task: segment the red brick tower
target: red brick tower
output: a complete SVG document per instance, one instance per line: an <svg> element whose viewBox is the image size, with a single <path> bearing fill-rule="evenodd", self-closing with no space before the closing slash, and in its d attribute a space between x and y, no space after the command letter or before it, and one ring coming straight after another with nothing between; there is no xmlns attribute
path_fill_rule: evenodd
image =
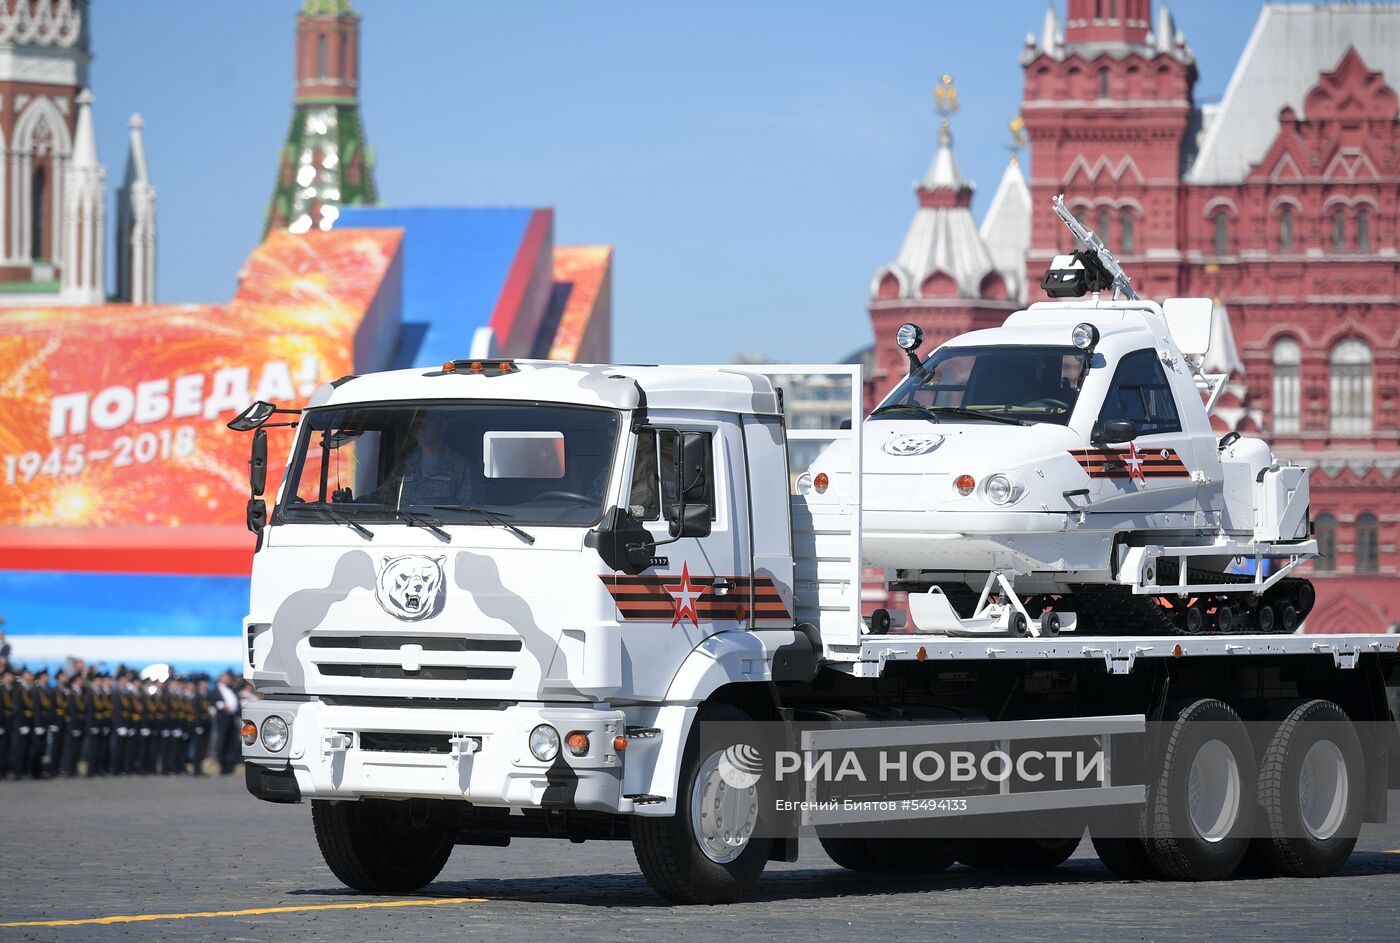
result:
<svg viewBox="0 0 1400 943"><path fill-rule="evenodd" d="M1069 233L1048 209L1051 196L1063 192L1071 210L1099 233L1119 258L1128 263L1136 285L1145 296L1160 297L1177 293L1180 278L1177 230L1180 178L1190 138L1196 68L1194 56L1163 6L1154 30L1150 21L1150 0L1068 0L1068 16L1062 29L1052 7L1048 10L1040 39L1029 38L1022 56L1025 78L1022 112L1032 147L1032 202L1030 272L1036 284L1053 254L1071 249Z"/></svg>

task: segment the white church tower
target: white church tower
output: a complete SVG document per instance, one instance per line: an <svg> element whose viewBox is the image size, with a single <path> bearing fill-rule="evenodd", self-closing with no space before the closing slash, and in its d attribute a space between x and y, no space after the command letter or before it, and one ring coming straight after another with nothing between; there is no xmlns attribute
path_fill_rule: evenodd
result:
<svg viewBox="0 0 1400 943"><path fill-rule="evenodd" d="M129 121L130 137L128 160L122 185L118 192L116 245L117 251L117 300L140 304L154 303L155 293L156 189L150 183L142 135L143 122L140 114L134 114Z"/></svg>

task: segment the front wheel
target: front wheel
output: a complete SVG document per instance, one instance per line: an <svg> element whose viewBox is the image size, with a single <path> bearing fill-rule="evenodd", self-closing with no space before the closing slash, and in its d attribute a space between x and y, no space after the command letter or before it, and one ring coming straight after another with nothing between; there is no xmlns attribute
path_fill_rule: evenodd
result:
<svg viewBox="0 0 1400 943"><path fill-rule="evenodd" d="M433 881L445 866L453 847L452 835L430 822L419 803L412 801L367 800L347 801L312 800L312 815L316 839L325 861L337 878L348 887L366 893L404 893L418 890Z"/></svg>
<svg viewBox="0 0 1400 943"><path fill-rule="evenodd" d="M761 786L761 740L751 717L734 706L717 704L701 706L685 752L679 779L676 813L668 817L635 817L631 830L634 853L644 877L658 894L676 903L723 903L743 899L757 884L769 855L771 839L757 834L764 792ZM723 736L700 737L704 724L722 725Z"/></svg>

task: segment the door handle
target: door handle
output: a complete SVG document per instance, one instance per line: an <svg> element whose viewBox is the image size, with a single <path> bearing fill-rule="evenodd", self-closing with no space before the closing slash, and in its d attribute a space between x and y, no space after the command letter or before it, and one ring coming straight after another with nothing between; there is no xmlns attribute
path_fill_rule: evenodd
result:
<svg viewBox="0 0 1400 943"><path fill-rule="evenodd" d="M713 590L716 596L724 597L733 589L733 582L724 577L716 577L712 583Z"/></svg>

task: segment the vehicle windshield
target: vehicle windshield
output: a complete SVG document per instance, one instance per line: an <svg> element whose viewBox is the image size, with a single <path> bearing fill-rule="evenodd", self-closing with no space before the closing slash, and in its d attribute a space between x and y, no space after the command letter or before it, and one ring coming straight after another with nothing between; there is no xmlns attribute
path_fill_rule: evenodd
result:
<svg viewBox="0 0 1400 943"><path fill-rule="evenodd" d="M321 408L304 413L281 510L284 521L332 524L349 518L358 521L406 521L410 516L452 524L527 524L591 526L601 518L615 451L620 414L610 409L550 404L449 403L393 403Z"/></svg>
<svg viewBox="0 0 1400 943"><path fill-rule="evenodd" d="M977 413L985 414L988 421L1013 420L1021 422L1067 424L1076 401L1083 354L1073 347L999 346L953 347L942 347L926 358L918 371L904 380L876 412L889 410L892 418L911 411L891 407L909 407L944 421L977 420Z"/></svg>

